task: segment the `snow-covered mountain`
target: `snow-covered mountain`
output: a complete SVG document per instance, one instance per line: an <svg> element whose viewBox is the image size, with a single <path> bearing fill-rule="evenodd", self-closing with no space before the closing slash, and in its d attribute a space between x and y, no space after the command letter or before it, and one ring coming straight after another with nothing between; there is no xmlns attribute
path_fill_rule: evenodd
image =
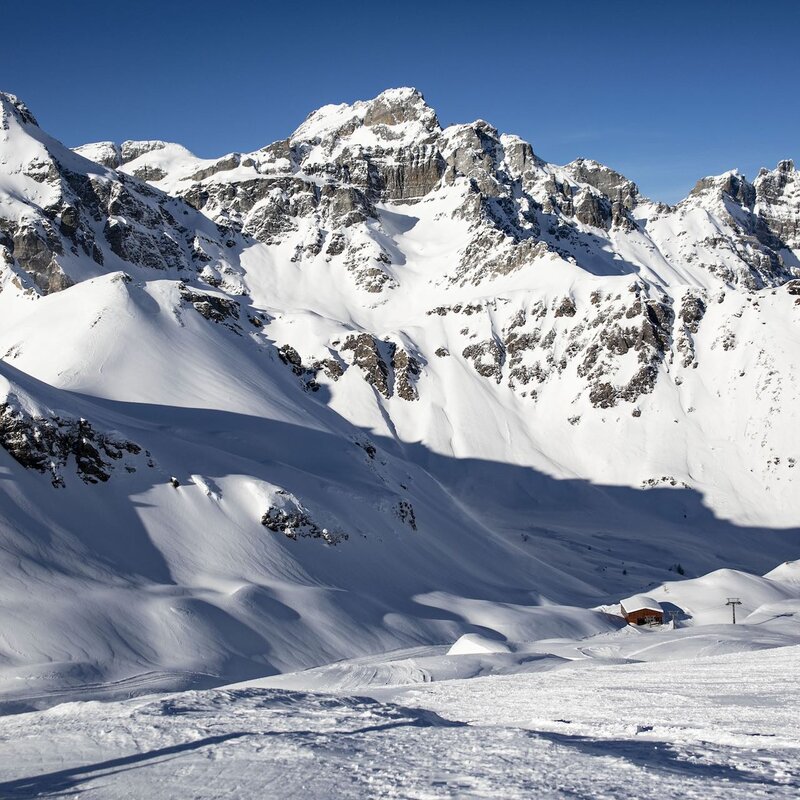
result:
<svg viewBox="0 0 800 800"><path fill-rule="evenodd" d="M157 141L89 144L71 151L42 131L22 101L0 94L0 560L0 658L4 690L18 696L148 674L154 687L220 683L416 644L452 642L465 632L500 631L517 619L519 606L554 603L591 607L665 580L678 568L696 576L724 565L763 572L799 552L800 536L798 385L800 370L800 177L789 160L749 181L736 171L700 180L688 198L673 207L643 198L632 181L593 160L548 165L525 142L482 121L444 128L417 90L396 88L368 101L316 110L290 137L252 153L201 160L179 145Z"/></svg>

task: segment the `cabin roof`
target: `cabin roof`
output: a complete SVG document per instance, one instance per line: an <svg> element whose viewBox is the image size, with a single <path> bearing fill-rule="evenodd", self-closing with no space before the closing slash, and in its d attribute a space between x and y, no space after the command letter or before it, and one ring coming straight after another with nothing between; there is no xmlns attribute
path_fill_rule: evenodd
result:
<svg viewBox="0 0 800 800"><path fill-rule="evenodd" d="M663 613L663 607L655 600L649 596L638 594L640 595L634 595L621 601L620 604L624 613L631 613L636 611L645 610L657 611Z"/></svg>

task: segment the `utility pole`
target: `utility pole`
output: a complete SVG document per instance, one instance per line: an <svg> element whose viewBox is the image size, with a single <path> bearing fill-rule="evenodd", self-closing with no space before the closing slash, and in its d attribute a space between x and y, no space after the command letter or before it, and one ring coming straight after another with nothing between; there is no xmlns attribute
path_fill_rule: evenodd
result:
<svg viewBox="0 0 800 800"><path fill-rule="evenodd" d="M671 623L673 630L676 626L676 619L678 612L679 611L674 610L670 610L669 612L671 620Z"/></svg>
<svg viewBox="0 0 800 800"><path fill-rule="evenodd" d="M735 626L736 623L736 606L741 604L740 598L732 598L728 597L726 605L731 606L732 612L732 621Z"/></svg>

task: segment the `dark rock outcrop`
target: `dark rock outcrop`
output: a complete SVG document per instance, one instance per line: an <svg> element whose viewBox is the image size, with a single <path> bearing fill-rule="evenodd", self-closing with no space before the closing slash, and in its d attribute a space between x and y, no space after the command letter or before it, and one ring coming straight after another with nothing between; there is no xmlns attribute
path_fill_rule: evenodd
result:
<svg viewBox="0 0 800 800"><path fill-rule="evenodd" d="M142 454L140 446L115 434L96 431L88 421L83 419L65 419L59 416L45 417L32 416L11 401L0 404L0 445L23 467L50 475L53 486L64 487L63 469L73 462L77 475L86 483L106 482L121 463L128 472L135 472L137 462L128 457Z"/></svg>
<svg viewBox="0 0 800 800"><path fill-rule="evenodd" d="M420 365L416 358L410 355L403 348L395 347L392 354L391 364L394 372L394 389L397 395L403 399L409 401L418 399L418 394L416 386L416 381L420 374Z"/></svg>
<svg viewBox="0 0 800 800"><path fill-rule="evenodd" d="M502 380L502 368L505 361L505 349L501 343L495 339L490 339L465 347L461 355L470 361L477 373L483 376L493 378L498 385Z"/></svg>
<svg viewBox="0 0 800 800"><path fill-rule="evenodd" d="M238 333L240 329L238 323L240 311L238 302L227 297L199 292L189 287L184 283L179 283L178 288L181 299L192 306L197 312L207 320L222 324Z"/></svg>
<svg viewBox="0 0 800 800"><path fill-rule="evenodd" d="M383 356L377 340L369 334L363 333L349 336L341 347L342 351L352 352L354 365L360 368L364 375L365 380L387 399L390 395L389 386L389 369Z"/></svg>
<svg viewBox="0 0 800 800"><path fill-rule="evenodd" d="M280 533L293 540L300 538L320 539L331 545L335 545L350 538L348 534L339 530L329 530L317 524L306 510L296 503L290 502L283 508L272 506L262 515L261 524L268 529L276 533Z"/></svg>

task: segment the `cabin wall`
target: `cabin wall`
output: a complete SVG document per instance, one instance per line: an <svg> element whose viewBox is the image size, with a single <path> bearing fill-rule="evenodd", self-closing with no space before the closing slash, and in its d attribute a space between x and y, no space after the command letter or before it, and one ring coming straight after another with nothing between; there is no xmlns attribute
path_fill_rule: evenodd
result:
<svg viewBox="0 0 800 800"><path fill-rule="evenodd" d="M634 625L637 625L640 618L649 617L654 617L659 624L663 624L663 612L659 612L654 610L641 610L639 611L634 611L626 613L623 615L627 623Z"/></svg>

